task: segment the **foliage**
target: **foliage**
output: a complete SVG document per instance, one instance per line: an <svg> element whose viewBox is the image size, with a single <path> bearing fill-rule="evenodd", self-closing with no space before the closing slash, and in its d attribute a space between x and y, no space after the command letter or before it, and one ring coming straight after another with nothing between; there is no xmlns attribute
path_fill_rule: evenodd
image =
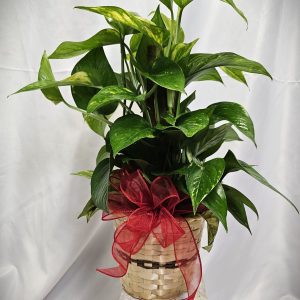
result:
<svg viewBox="0 0 300 300"><path fill-rule="evenodd" d="M40 89L47 99L56 104L62 103L82 113L84 118L90 127L105 139L105 145L101 148L97 157L97 165L94 171L82 171L75 174L91 179L91 197L79 217L84 216L89 220L97 210L107 210L107 200L109 188L109 176L114 167L140 168L147 179L152 180L159 175L170 176L182 192L188 193L195 213L200 205L207 208L202 214L208 225L208 245L205 249L210 250L220 222L227 231L227 212L231 213L237 221L250 230L245 207L249 208L258 216L257 210L252 202L238 190L223 183L227 173L239 171L245 172L293 203L272 186L250 165L236 158L230 150L224 158L211 158L225 142L240 141L239 132L255 143L254 125L247 111L240 104L233 102L218 102L194 111L189 110L189 105L197 100L196 91L182 100L185 89L191 82L212 81L223 82L219 72L221 70L233 79L247 85L245 73L259 74L272 78L268 71L260 63L231 52L212 53L194 53L193 48L198 40L185 42L181 22L184 9L192 4L194 0L160 0L161 4L166 6L170 16L162 15L159 5L149 20L125 9L113 6L88 7L80 6L76 8L98 14L105 18L109 27L101 30L93 36L81 42L63 42L48 58L45 52L42 58L37 81L22 88L16 93ZM56 81L48 59L65 59L77 56L85 54L77 63L69 77ZM105 54L104 47L119 44L121 73L116 73L111 66ZM63 86L70 86L73 98L76 106L69 104L63 97L59 89ZM247 22L245 15L236 5L233 0L221 0L229 5ZM116 112L117 107L121 107L124 113L112 123L108 118ZM130 43L125 42L125 38L130 37Z"/></svg>

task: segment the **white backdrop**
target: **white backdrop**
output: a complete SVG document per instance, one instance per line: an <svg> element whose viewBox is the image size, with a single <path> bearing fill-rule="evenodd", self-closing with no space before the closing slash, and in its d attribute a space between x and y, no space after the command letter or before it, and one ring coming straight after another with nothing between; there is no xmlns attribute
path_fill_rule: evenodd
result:
<svg viewBox="0 0 300 300"><path fill-rule="evenodd" d="M104 224L96 217L88 224L76 218L89 196L89 182L69 175L73 171L93 168L96 154L102 141L85 126L80 114L45 101L40 92L17 95L7 101L6 96L26 84L36 80L40 58L45 48L50 54L61 41L84 39L97 32L104 22L100 16L71 9L76 5L120 5L146 16L156 1L129 1L13 0L1 1L0 9L0 101L0 299L7 300L93 300L117 300L121 291L118 280L105 277L95 272L96 267L111 265L110 251L112 236L111 224ZM183 22L187 31L187 41L201 37L195 51L204 52L232 51L262 62L274 77L273 81L257 76L247 76L251 90L224 77L226 87L216 83L203 83L192 86L198 90L198 98L193 108L204 106L214 101L239 100L249 111L256 125L258 150L248 143L234 145L234 149L240 158L259 165L259 169L273 184L277 186L300 206L300 137L299 121L300 109L300 0L265 0L237 1L249 18L249 30L230 7L217 0L196 0L186 11ZM202 253L209 300L285 300L300 299L300 234L299 216L279 197L244 175L234 174L229 180L255 201L260 213L260 221L251 214L250 221L253 232L252 236L233 219L229 217L229 234L221 229L213 250L209 255ZM58 79L67 76L76 60L54 61L55 74ZM106 48L106 53L116 66L116 47Z"/></svg>

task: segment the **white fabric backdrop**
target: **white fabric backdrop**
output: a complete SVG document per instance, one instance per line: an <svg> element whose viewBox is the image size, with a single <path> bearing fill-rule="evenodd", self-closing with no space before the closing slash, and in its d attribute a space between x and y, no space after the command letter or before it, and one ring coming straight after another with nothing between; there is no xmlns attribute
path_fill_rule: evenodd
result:
<svg viewBox="0 0 300 300"><path fill-rule="evenodd" d="M117 300L121 291L118 281L95 273L95 267L112 265L110 254L112 235L111 224L104 224L96 217L87 225L83 219L75 220L89 196L89 186L86 180L68 175L73 171L93 168L95 157L102 141L86 127L79 114L44 100L40 92L23 94L6 100L7 95L24 85L36 79L40 58L45 48L50 54L61 41L85 39L98 31L105 24L100 16L71 9L75 5L111 5L112 1L28 0L1 1L0 9L0 83L0 142L0 298L4 300L63 300L67 299L84 300ZM261 61L274 76L274 82L258 76L248 76L250 91L245 87L225 78L226 87L216 83L203 83L192 86L198 90L198 100L194 105L194 109L215 101L238 100L247 107L256 125L258 150L248 143L234 145L235 152L243 159L258 165L261 172L300 206L300 188L298 180L300 176L300 141L299 137L300 93L300 4L299 0L267 0L237 1L249 18L249 29L229 7L217 0L196 0L186 11L183 22L187 31L187 41L201 37L196 50L203 52L234 51L247 57ZM202 253L205 270L206 284L210 300L255 300L300 299L299 216L278 196L241 174L232 176L230 180L255 201L260 212L259 223L252 214L250 220L253 231L252 236L233 219L229 217L229 234L221 229L213 250L209 255ZM137 11L145 16L153 7L154 1L119 1L113 3ZM69 73L75 60L54 61L56 78L62 78ZM117 47L106 48L106 53L116 66Z"/></svg>

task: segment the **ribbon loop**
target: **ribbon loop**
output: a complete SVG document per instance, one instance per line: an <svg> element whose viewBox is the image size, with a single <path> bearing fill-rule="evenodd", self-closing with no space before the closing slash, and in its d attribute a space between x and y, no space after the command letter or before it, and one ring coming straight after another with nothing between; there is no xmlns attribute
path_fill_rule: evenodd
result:
<svg viewBox="0 0 300 300"><path fill-rule="evenodd" d="M127 273L128 265L131 261L131 256L139 252L144 245L150 234L153 234L162 247L166 248L173 244L176 264L180 269L186 284L188 295L187 300L193 300L201 281L202 271L202 267L197 244L187 221L182 217L173 217L183 210L181 208L176 210L177 205L183 202L187 195L181 197L170 178L162 176L155 179L149 187L140 170L130 173L124 170L119 170L114 172L111 180L112 186L116 191L109 194L109 213L103 213L102 220L109 220L125 218L124 223L117 227L114 236L114 240L112 248L112 254L119 266L114 268L104 269L97 269L97 271L113 277L122 277ZM186 207L185 211L191 213L190 209Z"/></svg>

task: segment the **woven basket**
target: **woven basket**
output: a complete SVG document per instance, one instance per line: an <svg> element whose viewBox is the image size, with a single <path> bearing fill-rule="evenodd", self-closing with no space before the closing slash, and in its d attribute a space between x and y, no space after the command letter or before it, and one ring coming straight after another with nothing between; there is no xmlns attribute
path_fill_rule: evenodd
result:
<svg viewBox="0 0 300 300"><path fill-rule="evenodd" d="M162 247L151 233L141 250L136 254L132 256L128 268L127 274L123 277L121 279L123 287L126 293L135 298L144 300L155 299L160 299L171 300L176 299L186 291L186 285L180 269L176 264L176 260L174 252L174 246L172 245L166 248ZM197 244L199 244L201 239L204 223L204 219L200 216L186 218L187 221L192 231ZM191 242L182 238L180 241L180 245L186 253L195 247ZM115 220L115 227L120 226L125 220L124 219ZM189 228L183 228L186 230Z"/></svg>

